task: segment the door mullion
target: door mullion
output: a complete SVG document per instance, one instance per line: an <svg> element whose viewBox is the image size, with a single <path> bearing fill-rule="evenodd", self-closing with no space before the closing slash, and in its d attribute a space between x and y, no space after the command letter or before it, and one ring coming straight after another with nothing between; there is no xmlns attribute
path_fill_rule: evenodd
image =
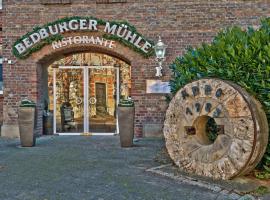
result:
<svg viewBox="0 0 270 200"><path fill-rule="evenodd" d="M88 84L89 86L88 81L89 83L88 76L88 67L85 66L83 70L84 76L84 81L83 79L84 83L84 133L88 133L89 131L89 120L88 103Z"/></svg>
<svg viewBox="0 0 270 200"><path fill-rule="evenodd" d="M53 133L56 134L56 111L57 113L56 106L56 102L57 104L56 97L56 70L54 67L53 72Z"/></svg>
<svg viewBox="0 0 270 200"><path fill-rule="evenodd" d="M116 114L116 134L119 134L119 130L118 115L118 106L120 99L120 76L119 78L120 74L120 70L118 66L116 69L116 76L117 78L116 85L117 83L116 88L116 111L117 109Z"/></svg>

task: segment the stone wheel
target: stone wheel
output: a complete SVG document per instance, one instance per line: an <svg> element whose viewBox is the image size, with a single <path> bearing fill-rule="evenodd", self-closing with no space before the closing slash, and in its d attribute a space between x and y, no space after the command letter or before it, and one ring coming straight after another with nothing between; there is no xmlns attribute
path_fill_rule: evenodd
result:
<svg viewBox="0 0 270 200"><path fill-rule="evenodd" d="M230 179L236 176L245 174L251 171L258 163L264 154L268 141L268 128L267 119L260 103L239 86L230 82L217 79L202 79L188 84L178 91L172 100L167 111L164 126L164 134L166 141L166 146L170 156L176 165L188 172L210 177L217 179ZM206 126L207 122L210 118L214 119L218 128L217 137L212 143L209 139L206 132Z"/></svg>

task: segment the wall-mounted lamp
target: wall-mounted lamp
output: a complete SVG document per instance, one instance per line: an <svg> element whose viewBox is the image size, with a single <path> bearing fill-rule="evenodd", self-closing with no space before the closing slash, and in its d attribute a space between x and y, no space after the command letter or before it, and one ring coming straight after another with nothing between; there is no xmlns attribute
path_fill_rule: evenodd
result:
<svg viewBox="0 0 270 200"><path fill-rule="evenodd" d="M13 61L7 58L0 58L0 63L3 64L1 63L5 62L9 65L15 64L16 62L17 61Z"/></svg>
<svg viewBox="0 0 270 200"><path fill-rule="evenodd" d="M157 43L154 47L155 52L156 56L156 60L159 64L158 68L157 66L156 69L156 75L154 76L161 77L162 75L162 62L165 61L165 56L167 45L165 45L162 41L160 36L159 35L159 39Z"/></svg>

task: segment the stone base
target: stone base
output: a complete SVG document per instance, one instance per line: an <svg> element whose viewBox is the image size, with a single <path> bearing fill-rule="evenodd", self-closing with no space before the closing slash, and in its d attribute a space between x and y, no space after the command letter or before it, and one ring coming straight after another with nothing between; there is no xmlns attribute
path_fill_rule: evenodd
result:
<svg viewBox="0 0 270 200"><path fill-rule="evenodd" d="M1 128L1 137L15 138L19 138L20 137L19 134L19 126L17 125L11 125L3 124Z"/></svg>
<svg viewBox="0 0 270 200"><path fill-rule="evenodd" d="M147 123L148 124L144 124L143 127L143 137L163 137L163 133L162 128L163 130L163 124Z"/></svg>

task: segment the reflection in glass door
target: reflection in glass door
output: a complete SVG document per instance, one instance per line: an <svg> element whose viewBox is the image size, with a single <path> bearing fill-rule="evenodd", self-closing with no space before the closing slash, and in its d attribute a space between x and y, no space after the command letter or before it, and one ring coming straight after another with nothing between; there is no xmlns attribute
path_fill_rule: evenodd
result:
<svg viewBox="0 0 270 200"><path fill-rule="evenodd" d="M109 135L113 133L118 133L116 107L119 101L119 97L125 99L130 96L131 88L131 66L126 62L114 57L108 55L96 53L81 53L77 54L73 54L56 61L48 67L48 91L44 91L44 100L48 103L49 109L53 112L54 118L54 133L73 135L102 133L104 135ZM43 80L47 80L45 76Z"/></svg>
<svg viewBox="0 0 270 200"><path fill-rule="evenodd" d="M60 67L54 70L54 118L57 120L54 120L54 132L69 133L78 133L84 131L84 77L84 72L83 68L77 67Z"/></svg>
<svg viewBox="0 0 270 200"><path fill-rule="evenodd" d="M97 132L101 134L112 133L118 133L117 124L117 112L116 114L117 103L119 99L119 83L119 69L111 66L102 66L96 67L88 67L88 71L89 85L88 89L89 101L89 131L93 133Z"/></svg>
<svg viewBox="0 0 270 200"><path fill-rule="evenodd" d="M87 134L89 133L94 134L113 134L118 133L117 118L116 110L119 100L119 68L115 68L112 66L61 66L53 69L54 112L54 133L65 134L69 135L73 134L77 135L82 133Z"/></svg>

